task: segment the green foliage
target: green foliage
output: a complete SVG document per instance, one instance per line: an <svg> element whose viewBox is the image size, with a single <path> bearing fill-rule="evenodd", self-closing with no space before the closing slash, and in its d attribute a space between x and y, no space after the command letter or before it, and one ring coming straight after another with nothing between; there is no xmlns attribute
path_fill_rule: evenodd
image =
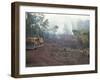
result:
<svg viewBox="0 0 100 80"><path fill-rule="evenodd" d="M45 16L41 13L32 13L26 12L26 37L35 37L33 36L39 37L37 36L42 37L46 36L44 34L46 30L47 32L49 22L48 19L44 19Z"/></svg>
<svg viewBox="0 0 100 80"><path fill-rule="evenodd" d="M74 35L78 38L79 42L82 44L83 48L89 48L89 31L83 30L73 30Z"/></svg>
<svg viewBox="0 0 100 80"><path fill-rule="evenodd" d="M82 45L83 48L89 48L89 24L90 24L89 20L79 20L77 23L77 29L73 30L73 34L77 37L79 41Z"/></svg>

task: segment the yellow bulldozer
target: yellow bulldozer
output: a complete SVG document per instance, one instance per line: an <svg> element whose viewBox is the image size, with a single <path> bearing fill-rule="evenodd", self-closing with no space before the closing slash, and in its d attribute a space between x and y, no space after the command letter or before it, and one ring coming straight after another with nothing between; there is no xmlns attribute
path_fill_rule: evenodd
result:
<svg viewBox="0 0 100 80"><path fill-rule="evenodd" d="M27 37L26 40L26 47L28 43L29 44L32 45L33 49L35 48L42 47L44 43L44 41L42 37Z"/></svg>

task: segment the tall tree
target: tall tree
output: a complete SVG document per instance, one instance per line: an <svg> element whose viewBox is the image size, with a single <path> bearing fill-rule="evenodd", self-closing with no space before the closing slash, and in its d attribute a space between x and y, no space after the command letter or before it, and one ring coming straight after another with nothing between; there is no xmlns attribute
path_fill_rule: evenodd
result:
<svg viewBox="0 0 100 80"><path fill-rule="evenodd" d="M37 36L44 37L45 30L46 32L48 30L48 26L49 22L48 19L44 19L45 15L44 17L44 14L40 13L33 13L27 12L26 15L26 37L32 37Z"/></svg>

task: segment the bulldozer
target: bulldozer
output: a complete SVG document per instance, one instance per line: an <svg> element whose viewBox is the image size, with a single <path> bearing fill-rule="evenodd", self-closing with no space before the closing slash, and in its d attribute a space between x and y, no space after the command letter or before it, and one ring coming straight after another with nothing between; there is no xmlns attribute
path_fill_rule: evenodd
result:
<svg viewBox="0 0 100 80"><path fill-rule="evenodd" d="M29 49L35 49L39 47L42 47L44 45L44 41L42 37L27 37L26 40L26 48Z"/></svg>

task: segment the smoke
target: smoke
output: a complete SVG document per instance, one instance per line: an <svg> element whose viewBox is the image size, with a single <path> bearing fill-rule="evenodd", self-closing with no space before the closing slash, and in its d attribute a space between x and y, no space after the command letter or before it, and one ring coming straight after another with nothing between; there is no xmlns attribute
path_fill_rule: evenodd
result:
<svg viewBox="0 0 100 80"><path fill-rule="evenodd" d="M50 28L51 28L56 25L58 26L58 28L56 32L56 34L64 34L65 33L73 35L72 29L73 30L74 29L78 29L78 23L80 20L83 21L89 20L89 16L85 16L83 15L84 16L80 15L68 15L54 14L45 14L45 18L49 20L49 24Z"/></svg>

